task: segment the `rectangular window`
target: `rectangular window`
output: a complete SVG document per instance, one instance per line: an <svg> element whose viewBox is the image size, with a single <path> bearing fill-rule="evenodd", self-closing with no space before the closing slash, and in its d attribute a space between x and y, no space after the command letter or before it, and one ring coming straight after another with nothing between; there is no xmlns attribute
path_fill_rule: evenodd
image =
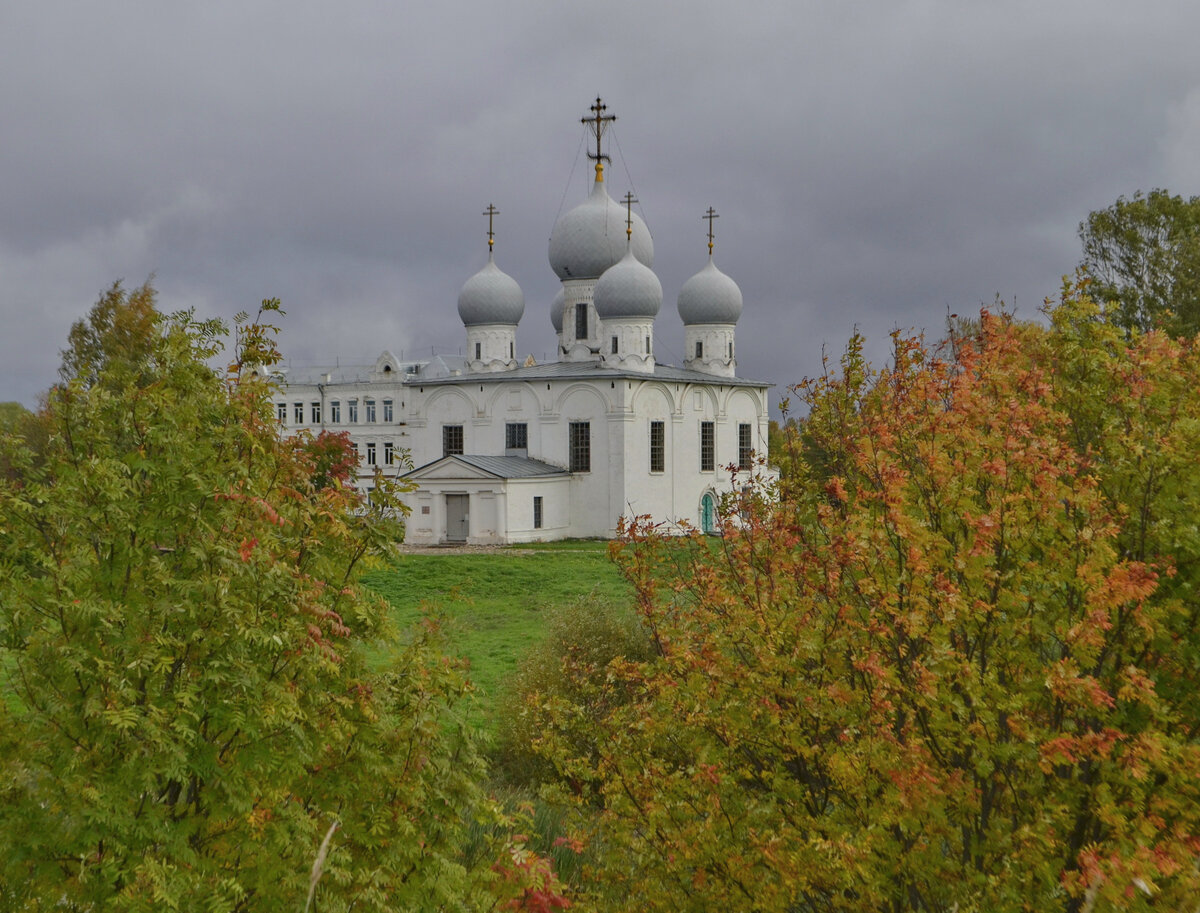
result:
<svg viewBox="0 0 1200 913"><path fill-rule="evenodd" d="M384 442L384 465L389 466L394 465L394 446L393 442Z"/></svg>
<svg viewBox="0 0 1200 913"><path fill-rule="evenodd" d="M618 336L611 336L611 354L618 354Z"/></svg>
<svg viewBox="0 0 1200 913"><path fill-rule="evenodd" d="M695 358L700 360L703 356L703 341L696 341L695 346Z"/></svg>
<svg viewBox="0 0 1200 913"><path fill-rule="evenodd" d="M651 354L651 338L648 334L645 338L645 354Z"/></svg>
<svg viewBox="0 0 1200 913"><path fill-rule="evenodd" d="M650 459L650 471L654 473L661 473L665 471L665 423L661 421L650 421L649 449Z"/></svg>
<svg viewBox="0 0 1200 913"><path fill-rule="evenodd" d="M286 423L287 413L287 407L286 403L281 402L277 404L277 421L282 424Z"/></svg>
<svg viewBox="0 0 1200 913"><path fill-rule="evenodd" d="M321 421L321 406L320 402L311 402L311 422L318 425Z"/></svg>
<svg viewBox="0 0 1200 913"><path fill-rule="evenodd" d="M366 444L366 460L367 464L372 466L376 465L376 447L375 443L371 442Z"/></svg>
<svg viewBox="0 0 1200 913"><path fill-rule="evenodd" d="M356 464L359 460L359 446L357 442L351 442L351 446L353 457Z"/></svg>
<svg viewBox="0 0 1200 913"><path fill-rule="evenodd" d="M738 424L738 465L740 469L750 469L752 466L753 444L752 439L752 426L749 424Z"/></svg>
<svg viewBox="0 0 1200 913"><path fill-rule="evenodd" d="M376 405L374 399L364 399L365 413L365 419L366 423L376 423Z"/></svg>
<svg viewBox="0 0 1200 913"><path fill-rule="evenodd" d="M462 425L443 425L443 455L460 454L464 453L464 430Z"/></svg>
<svg viewBox="0 0 1200 913"><path fill-rule="evenodd" d="M293 409L294 422L298 425L303 423L303 402L295 402Z"/></svg>
<svg viewBox="0 0 1200 913"><path fill-rule="evenodd" d="M590 422L570 422L569 427L569 467L571 472L590 472Z"/></svg>
<svg viewBox="0 0 1200 913"><path fill-rule="evenodd" d="M733 344L731 341L728 345L729 359L733 360Z"/></svg>
<svg viewBox="0 0 1200 913"><path fill-rule="evenodd" d="M348 402L348 423L358 423L358 403L357 399L353 399Z"/></svg>
<svg viewBox="0 0 1200 913"><path fill-rule="evenodd" d="M587 304L582 302L577 304L575 309L576 339L588 339L588 321Z"/></svg>
<svg viewBox="0 0 1200 913"><path fill-rule="evenodd" d="M330 421L335 424L340 424L341 420L341 404L339 400L335 400L330 402Z"/></svg>
<svg viewBox="0 0 1200 913"><path fill-rule="evenodd" d="M518 450L525 451L528 447L527 423L506 423L506 437L505 446L506 450Z"/></svg>
<svg viewBox="0 0 1200 913"><path fill-rule="evenodd" d="M474 356L475 360L481 360L481 343L476 341L475 346L475 354Z"/></svg>
<svg viewBox="0 0 1200 913"><path fill-rule="evenodd" d="M701 421L700 426L700 471L715 471L715 427L713 421Z"/></svg>
<svg viewBox="0 0 1200 913"><path fill-rule="evenodd" d="M389 399L385 399L383 402L383 421L386 423L390 423L394 421L394 413L393 400Z"/></svg>
<svg viewBox="0 0 1200 913"><path fill-rule="evenodd" d="M542 496L534 496L533 501L533 528L540 529L543 525L543 500Z"/></svg>

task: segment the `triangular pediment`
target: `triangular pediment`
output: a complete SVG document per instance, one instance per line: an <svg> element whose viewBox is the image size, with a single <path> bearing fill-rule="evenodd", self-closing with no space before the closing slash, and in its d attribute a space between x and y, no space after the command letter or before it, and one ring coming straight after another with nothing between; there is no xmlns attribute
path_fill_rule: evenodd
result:
<svg viewBox="0 0 1200 913"><path fill-rule="evenodd" d="M405 474L405 478L416 480L487 480L499 478L496 474L488 472L462 461L451 455L442 458Z"/></svg>

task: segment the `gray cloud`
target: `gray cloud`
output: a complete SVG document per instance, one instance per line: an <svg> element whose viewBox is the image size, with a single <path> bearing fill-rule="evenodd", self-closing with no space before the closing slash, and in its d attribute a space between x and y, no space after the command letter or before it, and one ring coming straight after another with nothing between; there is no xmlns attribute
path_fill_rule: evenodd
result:
<svg viewBox="0 0 1200 913"><path fill-rule="evenodd" d="M967 312L999 294L1029 316L1078 260L1077 224L1090 210L1154 185L1193 195L1199 182L1200 64L1192 47L1200 9L1182 1L1137 4L990 2L667 4L619 0L603 5L455 2L410 6L353 0L341 5L254 0L183 7L146 1L100 5L10 4L0 10L0 155L1 399L32 400L52 381L68 328L115 278L137 284L153 272L163 304L226 317L276 295L288 310L282 342L292 360L372 360L380 349L458 348L464 336L455 311L458 288L486 259L483 206L499 206L497 262L523 285L528 303L517 344L540 359L554 350L548 311L557 283L546 262L546 241L557 213L583 199L590 178L578 120L598 92L618 116L610 191L618 197L632 186L656 241L656 268L668 299L659 323L659 352L681 358L682 331L672 305L679 287L705 260L703 209L718 208L716 260L743 288L747 306L738 332L742 373L786 385L819 370L822 346L836 354L855 325L869 337L868 354L882 360L893 326L940 330L947 310Z"/></svg>

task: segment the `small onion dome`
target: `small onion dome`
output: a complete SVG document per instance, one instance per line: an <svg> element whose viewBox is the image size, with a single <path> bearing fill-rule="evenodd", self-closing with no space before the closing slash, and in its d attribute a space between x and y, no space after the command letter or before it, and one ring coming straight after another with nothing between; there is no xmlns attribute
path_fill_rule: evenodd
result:
<svg viewBox="0 0 1200 913"><path fill-rule="evenodd" d="M596 279L621 259L627 246L625 209L609 197L602 181L597 181L588 199L559 218L554 226L549 243L549 262L560 279ZM632 245L635 257L648 268L653 265L653 244L649 231L641 218L632 214Z"/></svg>
<svg viewBox="0 0 1200 913"><path fill-rule="evenodd" d="M552 302L550 310L551 321L556 333L561 334L562 330L564 309L565 309L565 290L560 288Z"/></svg>
<svg viewBox="0 0 1200 913"><path fill-rule="evenodd" d="M489 253L488 263L464 284L458 299L458 312L465 326L474 326L494 324L515 326L523 315L525 302L523 293L518 283L495 265L493 256Z"/></svg>
<svg viewBox="0 0 1200 913"><path fill-rule="evenodd" d="M639 261L631 244L624 257L601 276L594 288L594 304L598 317L603 320L626 318L654 318L659 312L663 298L662 286L651 269Z"/></svg>
<svg viewBox="0 0 1200 913"><path fill-rule="evenodd" d="M733 280L717 268L710 256L706 266L685 282L679 293L677 304L679 315L685 325L710 324L735 324L741 315L743 307L743 298L739 288Z"/></svg>

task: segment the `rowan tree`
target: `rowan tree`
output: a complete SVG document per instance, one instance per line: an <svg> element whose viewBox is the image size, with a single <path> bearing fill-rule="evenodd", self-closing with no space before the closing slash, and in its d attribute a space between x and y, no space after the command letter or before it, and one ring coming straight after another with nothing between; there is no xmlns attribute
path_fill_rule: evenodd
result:
<svg viewBox="0 0 1200 913"><path fill-rule="evenodd" d="M366 646L396 640L380 601L355 585L356 565L394 542L399 532L388 488L380 482L369 505L347 485L338 439L285 438L274 423L260 370L274 357L268 301L258 320L242 323L228 374L210 368L225 335L220 323L158 312L149 286L127 292L118 285L72 331L59 386L50 391L40 417L49 435L35 461L21 437L4 434L4 459L17 470L0 484L0 908L20 910L302 910L373 910L486 908L521 891L490 870L491 859L512 857L507 836L471 870L463 853L469 819L496 813L479 791L480 762L454 708L470 689L461 669L435 652L433 630L417 634L382 671L367 668ZM318 847L336 824L317 870Z"/></svg>
<svg viewBox="0 0 1200 913"><path fill-rule="evenodd" d="M936 347L897 335L892 366L873 372L853 343L841 367L795 389L809 409L791 473L774 499L747 494L726 504L721 540L671 540L635 522L618 551L657 651L653 660L610 664L605 687L621 695L599 718L560 702L543 702L542 753L557 764L560 791L585 807L593 838L606 849L593 877L594 896L613 908L663 910L877 911L1177 909L1200 894L1200 708L1197 704L1197 529L1192 512L1200 476L1193 457L1200 442L1200 353L1161 333L1127 336L1075 289L1067 288L1046 329L984 312L976 335Z"/></svg>

